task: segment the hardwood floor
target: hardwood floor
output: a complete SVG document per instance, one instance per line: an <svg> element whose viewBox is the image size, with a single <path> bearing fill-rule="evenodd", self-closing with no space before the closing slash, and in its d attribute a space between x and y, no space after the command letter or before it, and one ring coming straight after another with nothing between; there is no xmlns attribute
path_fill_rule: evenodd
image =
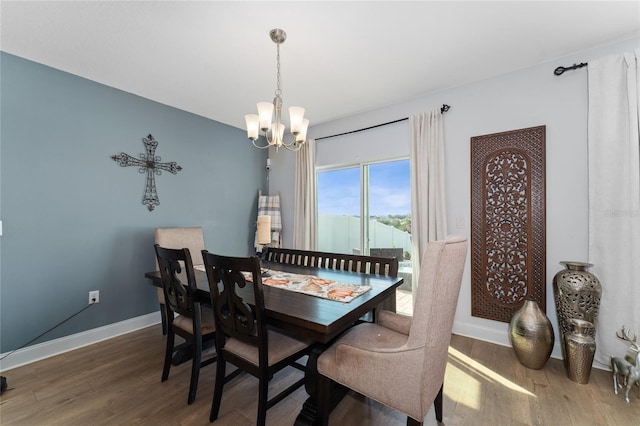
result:
<svg viewBox="0 0 640 426"><path fill-rule="evenodd" d="M413 315L413 299L411 291L401 290L397 289L396 292L396 312L406 315Z"/></svg>
<svg viewBox="0 0 640 426"><path fill-rule="evenodd" d="M168 382L160 383L164 342L159 326L154 326L6 372L10 390L0 397L0 425L207 425L215 373L215 365L205 367L201 372L196 401L190 407L186 404L189 378L189 363L172 368ZM521 366L510 348L453 335L444 388L444 423L451 425L640 425L640 399L636 390L630 404L625 403L622 395L613 395L610 372L594 369L588 385L575 384L568 379L561 361L552 359L542 370L531 370ZM241 426L254 424L256 415L257 381L245 373L226 385L219 418L214 424ZM406 417L375 402L350 392L331 415L330 425L405 425ZM291 425L306 397L305 390L301 389L268 411L267 425ZM302 374L297 370L276 375L269 390L285 386ZM432 407L425 420L425 425L437 425Z"/></svg>

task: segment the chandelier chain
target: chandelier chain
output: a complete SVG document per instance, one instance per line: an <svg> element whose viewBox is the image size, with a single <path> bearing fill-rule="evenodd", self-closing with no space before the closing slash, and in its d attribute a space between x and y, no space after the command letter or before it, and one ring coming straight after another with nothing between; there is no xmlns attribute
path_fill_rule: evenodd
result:
<svg viewBox="0 0 640 426"><path fill-rule="evenodd" d="M280 83L280 44L277 44L277 88L274 94L279 98L282 93Z"/></svg>

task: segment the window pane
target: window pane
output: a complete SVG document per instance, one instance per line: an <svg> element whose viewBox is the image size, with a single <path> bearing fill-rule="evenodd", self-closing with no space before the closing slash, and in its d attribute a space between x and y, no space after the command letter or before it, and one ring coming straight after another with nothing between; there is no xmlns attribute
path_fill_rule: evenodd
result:
<svg viewBox="0 0 640 426"><path fill-rule="evenodd" d="M372 164L368 166L368 214L368 240L369 254L373 256L392 257L397 257L399 262L399 275L404 278L404 282L397 294L397 312L412 314L411 289L412 270L411 253L411 202L410 179L410 166L409 159L389 162Z"/></svg>
<svg viewBox="0 0 640 426"><path fill-rule="evenodd" d="M317 173L318 230L317 237L317 246L319 251L323 251L339 253L353 253L355 249L359 249L361 240L360 233L360 166L351 168L327 171Z"/></svg>
<svg viewBox="0 0 640 426"><path fill-rule="evenodd" d="M369 221L368 247L373 248L394 248L393 252L401 261L403 257L410 258L411 248L411 205L409 160L401 160L389 162L373 164L368 167L369 171L368 205Z"/></svg>

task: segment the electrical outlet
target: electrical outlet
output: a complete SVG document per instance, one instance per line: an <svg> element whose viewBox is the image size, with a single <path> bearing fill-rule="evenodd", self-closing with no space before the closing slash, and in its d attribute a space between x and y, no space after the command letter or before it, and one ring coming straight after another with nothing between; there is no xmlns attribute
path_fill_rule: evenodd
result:
<svg viewBox="0 0 640 426"><path fill-rule="evenodd" d="M88 303L90 304L99 303L99 290L89 291L89 298Z"/></svg>

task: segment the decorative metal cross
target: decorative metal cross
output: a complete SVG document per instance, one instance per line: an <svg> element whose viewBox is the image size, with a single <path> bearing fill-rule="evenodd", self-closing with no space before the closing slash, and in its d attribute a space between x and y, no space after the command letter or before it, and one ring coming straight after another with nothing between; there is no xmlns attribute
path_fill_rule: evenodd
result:
<svg viewBox="0 0 640 426"><path fill-rule="evenodd" d="M161 156L155 156L155 151L158 143L150 133L147 137L142 139L146 149L146 154L139 154L139 159L122 152L111 157L114 161L119 162L120 166L124 167L131 166L138 166L138 173L146 173L146 181L142 204L147 206L148 211L153 211L156 206L160 205L159 198L157 194L155 182L155 175L161 175L163 169L175 175L179 171L183 169L175 162L161 163Z"/></svg>

